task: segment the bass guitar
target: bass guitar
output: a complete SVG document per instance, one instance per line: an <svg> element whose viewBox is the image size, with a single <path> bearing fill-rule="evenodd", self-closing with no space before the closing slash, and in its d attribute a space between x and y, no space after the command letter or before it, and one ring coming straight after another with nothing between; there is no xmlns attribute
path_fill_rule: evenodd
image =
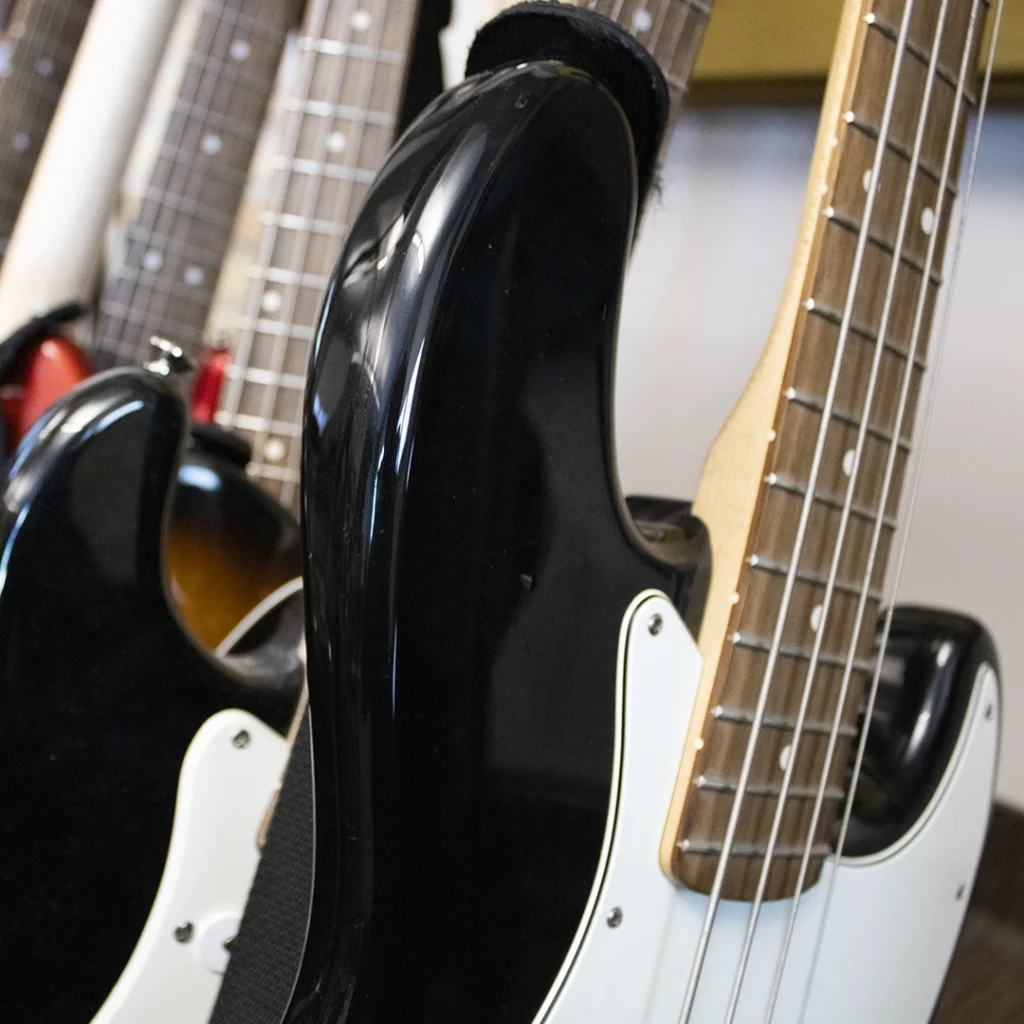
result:
<svg viewBox="0 0 1024 1024"><path fill-rule="evenodd" d="M920 688L907 667L893 717L881 685L891 616L881 601L926 356L969 115L985 105L975 81L987 7L979 0L850 0L845 4L794 263L777 323L750 386L714 446L691 514L635 520L616 487L611 420L616 313L642 189L650 181L666 99L650 61L609 29L545 6L511 10L480 33L469 64L483 74L446 96L400 143L375 183L332 280L312 358L303 459L310 693L316 809L316 872L308 939L285 1021L525 1022L927 1021L961 924L989 814L1000 700L995 660L981 630L964 622L906 625L931 660ZM908 718L914 758L897 757Z"/></svg>

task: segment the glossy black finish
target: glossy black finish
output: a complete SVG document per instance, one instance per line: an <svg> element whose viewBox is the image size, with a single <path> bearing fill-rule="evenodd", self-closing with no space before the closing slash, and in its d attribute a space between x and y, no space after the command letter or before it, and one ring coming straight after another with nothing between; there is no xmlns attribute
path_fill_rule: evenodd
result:
<svg viewBox="0 0 1024 1024"><path fill-rule="evenodd" d="M542 62L474 79L443 97L400 141L372 190L332 282L311 362L304 455L305 584L316 799L316 872L309 938L288 1022L530 1023L558 970L583 913L605 830L612 762L616 657L624 612L644 588L662 589L687 610L697 567L658 558L664 546L640 536L620 496L612 458L611 389L618 306L637 205L632 138L618 105L585 75Z"/></svg>
<svg viewBox="0 0 1024 1024"><path fill-rule="evenodd" d="M72 391L53 407L20 446L0 485L0 952L4 981L0 988L0 1021L85 1024L99 1008L123 969L145 923L164 866L182 757L201 723L224 707L244 707L284 732L294 706L299 678L264 675L254 681L203 653L183 632L166 596L160 546L185 429L183 404L164 381L139 370L103 373Z"/></svg>
<svg viewBox="0 0 1024 1024"><path fill-rule="evenodd" d="M892 846L917 822L941 781L963 727L980 666L987 663L998 673L998 662L992 638L978 621L962 615L919 607L897 606L894 611L844 850L847 856L867 856Z"/></svg>

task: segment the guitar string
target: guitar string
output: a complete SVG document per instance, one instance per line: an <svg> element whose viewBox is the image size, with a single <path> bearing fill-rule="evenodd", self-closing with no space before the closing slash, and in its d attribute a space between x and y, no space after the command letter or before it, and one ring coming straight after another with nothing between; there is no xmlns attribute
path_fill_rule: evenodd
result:
<svg viewBox="0 0 1024 1024"><path fill-rule="evenodd" d="M915 319L911 333L902 390L887 459L887 468L879 500L879 508L852 631L854 638L859 637L867 605L892 477L902 432L906 400L914 374L914 369L921 333L923 311L931 289L931 272L938 240L947 220L944 209L949 194L948 181L952 152L962 113L962 100L973 42L977 0L973 0L971 21L963 45L960 71L951 112L951 119L934 212L934 227L929 237ZM839 727L852 676L853 656L848 655L839 691L837 708L829 735L824 764L815 797L809 833L813 837L816 832L827 782L837 744ZM905 211L909 212L910 198L917 184L916 176L925 133L925 115L929 108L946 18L947 4L943 1L929 65L928 79L905 197ZM779 956L777 960L769 1002L769 1019L776 1005L808 865L811 845L810 840L805 845ZM888 329L888 310L896 285L896 258L895 253L886 296L885 325ZM873 388L865 400L865 424L869 423L873 402ZM854 477L860 467L855 457ZM896 245L897 253L902 254L903 246ZM860 446L864 440L862 433L857 439ZM880 344L885 332L879 330Z"/></svg>
<svg viewBox="0 0 1024 1024"><path fill-rule="evenodd" d="M341 238L335 260L339 257L354 218L362 204L354 202L353 191L357 183L353 182L348 190L339 189L332 208L332 224L343 224L345 236ZM291 505L295 496L296 484L300 477L302 448L300 431L299 437L289 446L285 466L287 477L281 481L281 501L287 506ZM378 49L382 51L387 17L409 17L408 5L402 0L389 4L388 0L374 0L378 5L375 15L380 27ZM360 79L358 96L366 102L361 105L368 110L377 76L383 65L378 59L370 64L369 82ZM363 119L354 125L359 136L352 168L358 171L362 166L367 155L366 151L367 121ZM406 75L405 68L398 78L397 91L389 88L386 100L387 110L398 110L401 99ZM372 162L374 172L381 165L394 140L393 129L381 155L374 152ZM404 53L407 62L408 52L407 46Z"/></svg>
<svg viewBox="0 0 1024 1024"><path fill-rule="evenodd" d="M800 749L804 726L831 612L832 600L855 491L858 484L863 452L884 354L898 277L904 269L902 262L911 206L917 183L917 173L926 130L939 53L949 0L941 0L938 20L918 115L916 130L888 276L864 401L864 412L859 428L830 566L821 603L820 621L815 634L784 775L776 802L770 834L749 916L738 968L735 978L727 1021L734 1018L769 875L773 864L777 841ZM812 820L800 868L800 886L806 871L817 827L818 815L812 812ZM863 607L853 627L847 666L852 670L863 613ZM847 673L841 687L832 742L838 734L849 678ZM907 380L913 379L914 351L913 343L907 362ZM928 294L930 262L923 275L923 294ZM898 453L900 432L897 428L890 451ZM818 793L823 797L828 773L827 764ZM937 202L936 221L941 224L942 194ZM883 181L880 177L871 181L871 187L880 190ZM879 531L885 521L881 511L876 518ZM930 249L939 233L936 228L930 236ZM866 602L870 587L866 587L860 596ZM881 510L887 505L883 496Z"/></svg>
<svg viewBox="0 0 1024 1024"><path fill-rule="evenodd" d="M130 272L128 294L116 312L104 313L97 327L95 344L98 350L110 352L116 361L134 362L146 358L150 334L165 332L161 322L166 316L166 299L177 282L172 283L165 267L180 262L185 248L174 240L179 224L188 220L180 205L170 208L166 201L159 203L150 227L140 228L149 192L155 188L166 196L176 193L184 197L193 171L183 160L189 128L194 122L199 138L208 126L211 102L203 101L204 87L211 82L212 59L211 52L218 32L223 25L233 32L238 30L241 0L208 0L201 9L195 35L186 57L181 80L138 212L126 231L126 263L108 279L103 299L107 299L126 270ZM160 267L147 273L145 260L153 241L162 235L167 242L162 246ZM175 138L171 137L180 104L203 112L195 120L183 110ZM138 266L128 265L127 255L134 246L138 246L141 256ZM183 169L186 174L181 189L171 189L176 172ZM187 351L193 350L192 339L176 337L175 341ZM190 70L198 64L198 75L189 87ZM162 214L169 214L167 230L160 231ZM216 91L218 74L213 72L211 92ZM209 42L203 41L209 23ZM161 164L165 159L167 169L161 174ZM234 85L233 80L229 85L229 98Z"/></svg>
<svg viewBox="0 0 1024 1024"><path fill-rule="evenodd" d="M283 88L284 127L278 153L284 161L273 176L271 193L263 210L268 216L261 231L257 254L249 271L257 269L264 273L270 265L277 242L291 174L288 169L295 159L302 122L300 97L309 95L312 88L312 78L317 52L311 48L300 54L293 77ZM249 368L256 334L256 326L264 296L265 285L254 274L249 288L245 309L233 355L233 362L236 367ZM325 36L325 25L331 0L310 0L300 30L300 37L321 41ZM246 381L243 372L230 375L219 420L224 427L234 427L240 411L242 392Z"/></svg>
<svg viewBox="0 0 1024 1024"><path fill-rule="evenodd" d="M381 59L385 28L389 11L393 14L400 11L398 5L389 8L388 0L374 0L374 34L372 38L374 56L366 59L359 65L356 86L356 109L368 110L372 97L374 82L383 63ZM353 201L353 192L358 183L356 179L362 165L367 132L367 123L364 117L354 123L353 131L358 137L351 163L353 178L348 188L340 187L332 208L332 219L337 220L340 215L339 207L344 196L345 216L350 219L357 206ZM288 507L292 505L296 488L293 477L300 475L295 462L301 463L301 439L287 446L284 470L291 472L280 481L280 501ZM290 347L294 348L297 339L291 338L284 339L275 353L273 396L269 409L262 412L264 420L274 424L283 376L284 364ZM307 225L301 233L303 241L297 266L301 274L304 270L313 233L312 226L326 175L320 174L312 204L305 212ZM327 164L326 142L340 118L336 115L324 117L313 152L319 154L321 164ZM335 68L340 72L337 88L332 87L329 94L340 98L347 68L347 57L341 55L336 58ZM285 286L290 290L292 311L297 303L301 285L297 282ZM260 473L267 471L265 451L260 449ZM349 12L344 24L351 37L353 12ZM344 153L350 153L347 144Z"/></svg>
<svg viewBox="0 0 1024 1024"><path fill-rule="evenodd" d="M685 993L679 1021L683 1024L690 1019L707 955L711 935L739 823L740 814L752 772L755 750L761 731L797 573L799 560L807 530L823 456L828 425L835 405L843 353L849 336L855 298L867 246L876 193L873 188L867 195L861 229L858 235L848 292L836 345L836 353L823 408L822 421L816 442L807 489L797 527L793 553L786 576L781 603L741 770L698 941ZM880 181L882 160L887 148L898 79L906 47L910 15L915 0L908 0L900 26L892 75L888 84L882 119L878 130L879 142L872 169L871 182Z"/></svg>
<svg viewBox="0 0 1024 1024"><path fill-rule="evenodd" d="M967 176L963 191L956 246L939 335L933 358L936 367L922 424L921 451L927 439L936 402L938 373L949 330L949 318L953 295L953 285L959 266L966 226L966 219L976 168L984 116L989 93L995 53L1003 9L1003 0L997 0L982 90L977 109ZM838 870L834 870L829 878L822 915L815 941L800 1020L801 1024L806 1016L814 978L820 957L826 923L830 912ZM834 859L837 867L842 856L857 783L866 748L867 728L862 728L856 757L854 762ZM870 723L881 675L881 653L885 649L892 621L894 606L890 603L878 641L879 652L864 713L864 721ZM923 461L918 459L908 503L907 522L912 518L922 475ZM905 536L897 560L893 592L897 590L905 563L907 540ZM971 10L976 13L978 0ZM972 14L972 32L975 20Z"/></svg>

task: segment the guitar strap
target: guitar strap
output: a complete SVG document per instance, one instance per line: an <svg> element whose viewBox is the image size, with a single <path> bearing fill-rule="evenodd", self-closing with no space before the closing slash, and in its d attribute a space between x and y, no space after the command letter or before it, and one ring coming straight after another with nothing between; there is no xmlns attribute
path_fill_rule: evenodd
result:
<svg viewBox="0 0 1024 1024"><path fill-rule="evenodd" d="M282 784L279 798L267 835L267 839L238 935L232 943L231 959L209 1024L277 1024L290 998L305 943L312 887L313 813L313 787L310 727L308 710L302 721Z"/></svg>

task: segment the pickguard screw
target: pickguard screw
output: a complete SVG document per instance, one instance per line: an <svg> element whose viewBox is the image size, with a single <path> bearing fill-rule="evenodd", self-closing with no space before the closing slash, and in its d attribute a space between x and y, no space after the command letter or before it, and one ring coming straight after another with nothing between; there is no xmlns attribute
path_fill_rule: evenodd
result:
<svg viewBox="0 0 1024 1024"><path fill-rule="evenodd" d="M662 630L664 624L663 617L659 614L656 613L649 618L648 627L649 633L653 636L659 635Z"/></svg>
<svg viewBox="0 0 1024 1024"><path fill-rule="evenodd" d="M956 901L962 901L965 895L966 889L965 885L960 885L956 893Z"/></svg>
<svg viewBox="0 0 1024 1024"><path fill-rule="evenodd" d="M994 708L992 704L986 706L984 714L985 720L991 720L994 712Z"/></svg>
<svg viewBox="0 0 1024 1024"><path fill-rule="evenodd" d="M233 737L232 742L236 748L241 749L248 747L251 741L251 737L248 731L244 729L240 731Z"/></svg>
<svg viewBox="0 0 1024 1024"><path fill-rule="evenodd" d="M192 923L186 921L175 928L174 933L174 938L180 943L187 943L192 939L194 932L194 927Z"/></svg>
<svg viewBox="0 0 1024 1024"><path fill-rule="evenodd" d="M620 907L616 907L608 914L607 923L610 928L616 928L620 926L623 920L623 913Z"/></svg>

